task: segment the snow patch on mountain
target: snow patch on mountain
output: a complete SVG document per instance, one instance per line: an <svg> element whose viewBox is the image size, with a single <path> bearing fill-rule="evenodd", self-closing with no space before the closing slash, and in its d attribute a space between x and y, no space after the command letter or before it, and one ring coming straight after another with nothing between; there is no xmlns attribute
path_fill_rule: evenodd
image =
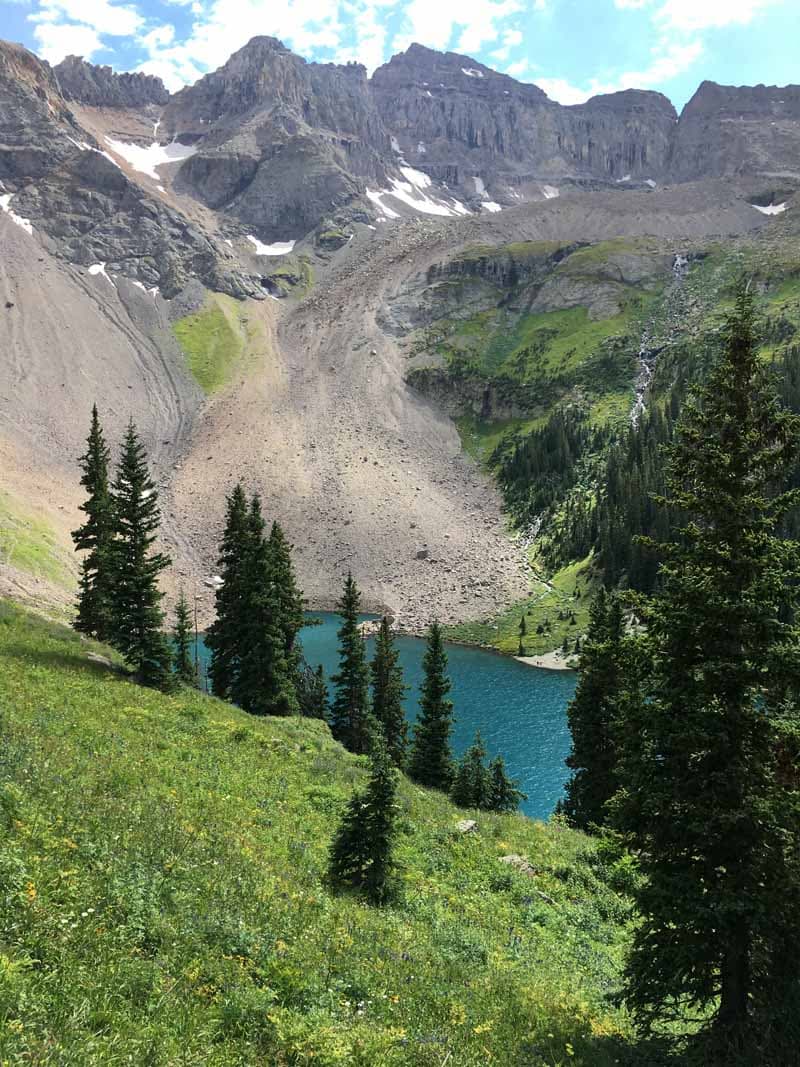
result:
<svg viewBox="0 0 800 1067"><path fill-rule="evenodd" d="M102 276L114 287L116 287L112 279L106 271L106 262L101 262L99 263L93 264L88 267L88 273L92 276Z"/></svg>
<svg viewBox="0 0 800 1067"><path fill-rule="evenodd" d="M255 246L255 254L259 256L280 256L290 253L294 248L296 241L292 240L285 242L278 242L271 244L265 244L261 242L254 236L248 234L247 239Z"/></svg>
<svg viewBox="0 0 800 1067"><path fill-rule="evenodd" d="M478 78L483 78L484 74L480 71L474 68L465 68L461 68L463 74L469 77Z"/></svg>
<svg viewBox="0 0 800 1067"><path fill-rule="evenodd" d="M547 199L559 198L560 193L558 188L550 185L542 185L542 192L546 200Z"/></svg>
<svg viewBox="0 0 800 1067"><path fill-rule="evenodd" d="M0 195L0 208L10 219L13 222L21 228L31 236L33 235L33 229L31 221L18 215L11 209L10 204L13 194Z"/></svg>
<svg viewBox="0 0 800 1067"><path fill-rule="evenodd" d="M482 208L491 213L499 212L502 210L501 206L495 202L491 201L485 201L481 204Z"/></svg>
<svg viewBox="0 0 800 1067"><path fill-rule="evenodd" d="M182 161L196 154L197 150L196 146L184 145L174 141L166 145L162 145L156 142L146 147L105 137L106 142L112 150L120 156L134 169L158 181L160 177L156 171L157 167L170 163Z"/></svg>
<svg viewBox="0 0 800 1067"><path fill-rule="evenodd" d="M758 211L765 215L772 216L783 213L787 209L787 205L785 202L778 205L773 204L765 206L756 205L756 204L751 205Z"/></svg>

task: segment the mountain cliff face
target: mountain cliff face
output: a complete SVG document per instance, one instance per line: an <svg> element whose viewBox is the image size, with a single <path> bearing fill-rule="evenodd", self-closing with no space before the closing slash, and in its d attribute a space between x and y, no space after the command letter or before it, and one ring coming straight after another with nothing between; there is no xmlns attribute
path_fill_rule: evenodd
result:
<svg viewBox="0 0 800 1067"><path fill-rule="evenodd" d="M698 177L717 177L755 174L771 177L800 178L800 85L743 87L721 86L705 80L684 109L676 128L670 160L670 176L677 181L692 180Z"/></svg>
<svg viewBox="0 0 800 1067"><path fill-rule="evenodd" d="M273 38L259 36L238 52L220 69L172 97L162 116L164 132L187 143L199 142L199 150L180 170L180 185L212 207L224 209L268 238L291 239L312 229L323 215L355 201L363 190L363 180L379 182L385 173L380 150L387 142L363 66L306 63Z"/></svg>
<svg viewBox="0 0 800 1067"><path fill-rule="evenodd" d="M150 104L162 106L169 101L169 93L159 78L141 73L115 73L110 66L99 66L91 64L76 56L69 56L52 69L65 99L91 107L137 108Z"/></svg>
<svg viewBox="0 0 800 1067"><path fill-rule="evenodd" d="M66 104L51 67L18 46L0 43L0 189L13 213L47 236L62 256L79 265L110 264L110 268L147 287L158 287L166 297L175 296L192 277L200 277L208 286L239 296L262 295L258 280L229 269L225 255L208 235L166 204L149 195L127 175L91 134L81 127Z"/></svg>
<svg viewBox="0 0 800 1067"><path fill-rule="evenodd" d="M584 177L608 180L625 177L660 177L664 172L672 128L677 117L671 103L659 93L632 91L597 97L578 107L564 107L550 100L542 90L493 71L467 57L451 53L442 54L414 44L374 72L372 86L383 119L399 150L410 160L454 184L463 184L474 175L482 176L484 183L501 181L515 185L528 178Z"/></svg>

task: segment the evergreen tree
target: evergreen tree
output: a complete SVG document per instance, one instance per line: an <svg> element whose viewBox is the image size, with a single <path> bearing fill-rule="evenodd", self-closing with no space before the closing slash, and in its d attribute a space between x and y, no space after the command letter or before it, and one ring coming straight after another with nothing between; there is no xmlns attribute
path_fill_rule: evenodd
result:
<svg viewBox="0 0 800 1067"><path fill-rule="evenodd" d="M485 764L487 754L480 733L476 732L473 743L463 756L456 771L451 790L451 798L457 805L467 808L485 808L489 806L490 780Z"/></svg>
<svg viewBox="0 0 800 1067"><path fill-rule="evenodd" d="M181 589L175 610L175 620L173 630L173 665L178 681L190 686L198 686L198 674L192 653L194 642L194 638L189 609L183 588Z"/></svg>
<svg viewBox="0 0 800 1067"><path fill-rule="evenodd" d="M408 688L404 685L402 669L399 663L399 653L395 647L388 619L384 616L376 639L375 652L370 668L372 681L372 707L374 716L382 728L388 753L395 765L402 769L405 765L407 742L407 724L402 701Z"/></svg>
<svg viewBox="0 0 800 1067"><path fill-rule="evenodd" d="M247 526L241 572L242 594L240 605L241 614L235 630L237 665L230 687L230 699L251 714L283 716L298 713L298 706L292 667L287 658L279 595L272 566L272 557L266 537L260 499L256 493L252 498L247 517Z"/></svg>
<svg viewBox="0 0 800 1067"><path fill-rule="evenodd" d="M393 863L392 851L395 838L398 812L396 797L398 773L383 745L377 742L372 750L370 779L365 789L355 793L348 804L330 849L328 873L329 880L334 887L359 889L372 904L383 904L391 896Z"/></svg>
<svg viewBox="0 0 800 1067"><path fill-rule="evenodd" d="M580 659L580 674L574 697L567 707L567 718L572 740L572 747L566 763L573 773L567 784L563 809L572 824L582 829L601 826L607 819L606 805L618 788L617 769L617 720L624 694L632 684L633 660L626 637L622 607L618 595L607 593L602 587L591 604L589 625Z"/></svg>
<svg viewBox="0 0 800 1067"><path fill-rule="evenodd" d="M772 1064L796 1062L800 1024L800 861L798 857L799 767L798 636L784 609L795 602L800 563L798 543L778 539L775 529L797 497L774 491L798 460L799 419L781 409L759 359L751 298L741 292L725 330L725 349L706 382L687 403L667 468L668 507L683 517L672 542L661 547L660 589L645 613L651 669L646 701L625 727L630 743L623 755L619 819L639 848L644 879L637 893L640 916L627 972L629 1004L644 1027L689 1012L708 1019L702 1062Z"/></svg>
<svg viewBox="0 0 800 1067"><path fill-rule="evenodd" d="M415 724L409 768L409 775L422 785L448 791L453 778L453 766L450 747L450 736L452 728L453 706L446 696L452 686L446 673L447 659L442 640L439 624L435 621L429 629L426 652L423 661L424 679L421 688L420 712Z"/></svg>
<svg viewBox="0 0 800 1067"><path fill-rule="evenodd" d="M273 522L268 543L269 551L269 562L277 600L277 609L284 642L284 652L288 663L296 665L298 654L296 639L304 624L304 612L305 604L302 592L298 586L291 555L291 546L286 539L282 529L277 522Z"/></svg>
<svg viewBox="0 0 800 1067"><path fill-rule="evenodd" d="M329 711L329 698L323 668L320 664L315 670L304 660L301 660L296 673L296 689L300 714L305 717L327 720Z"/></svg>
<svg viewBox="0 0 800 1067"><path fill-rule="evenodd" d="M219 569L222 582L215 594L216 617L207 631L205 642L211 654L208 671L213 694L223 699L229 698L234 680L238 672L241 631L244 624L246 595L243 575L248 548L248 509L246 497L241 484L237 484L227 498L225 526L220 548Z"/></svg>
<svg viewBox="0 0 800 1067"><path fill-rule="evenodd" d="M509 813L517 810L521 802L527 799L527 795L517 788L517 781L509 778L506 772L503 758L499 755L490 763L488 771L488 794L485 806L488 810L504 813Z"/></svg>
<svg viewBox="0 0 800 1067"><path fill-rule="evenodd" d="M73 625L76 630L105 642L112 638L115 601L114 546L116 527L113 499L109 483L109 452L100 423L96 405L94 404L86 453L79 459L82 466L81 484L87 491L87 498L80 507L87 519L72 535L76 550L87 553L81 563L77 615Z"/></svg>
<svg viewBox="0 0 800 1067"><path fill-rule="evenodd" d="M157 490L148 473L145 451L131 420L125 436L113 488L117 535L114 547L114 613L111 643L121 652L132 667L139 683L159 688L169 688L171 681L171 651L162 629L163 619L160 603L163 596L158 587L158 576L171 562L165 554L150 551L156 540L160 522Z"/></svg>
<svg viewBox="0 0 800 1067"><path fill-rule="evenodd" d="M520 619L519 628L519 635L518 656L525 656L524 639L527 633L527 627L525 614L523 613Z"/></svg>
<svg viewBox="0 0 800 1067"><path fill-rule="evenodd" d="M364 642L359 627L360 594L352 575L348 573L342 598L337 605L337 610L342 618L342 624L338 632L339 646L339 670L331 679L336 687L336 691L331 710L331 727L334 737L351 751L360 754L369 753L371 745L369 715L368 672Z"/></svg>

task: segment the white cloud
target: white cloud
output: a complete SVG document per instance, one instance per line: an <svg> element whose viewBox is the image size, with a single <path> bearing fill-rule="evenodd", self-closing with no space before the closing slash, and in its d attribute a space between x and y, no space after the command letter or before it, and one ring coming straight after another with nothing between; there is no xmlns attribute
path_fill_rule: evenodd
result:
<svg viewBox="0 0 800 1067"><path fill-rule="evenodd" d="M505 69L505 73L514 78L519 78L529 70L529 61L526 59L520 59L508 65Z"/></svg>
<svg viewBox="0 0 800 1067"><path fill-rule="evenodd" d="M655 21L667 29L691 32L712 28L719 28L731 25L747 25L757 15L779 0L666 0L654 16Z"/></svg>
<svg viewBox="0 0 800 1067"><path fill-rule="evenodd" d="M321 48L337 51L341 46L345 28L339 20L339 0L214 0L197 18L188 37L181 42L163 47L157 44L150 46L147 60L139 66L140 70L162 77L167 87L173 90L188 82L196 80L204 71L215 69L223 64L255 35L276 36L300 55L307 56Z"/></svg>
<svg viewBox="0 0 800 1067"><path fill-rule="evenodd" d="M48 22L37 26L34 32L39 54L54 66L68 55L78 55L90 59L105 47L98 35L90 26L63 24Z"/></svg>
<svg viewBox="0 0 800 1067"><path fill-rule="evenodd" d="M648 5L652 0L614 0L615 7L622 10L633 9L640 9Z"/></svg>
<svg viewBox="0 0 800 1067"><path fill-rule="evenodd" d="M502 45L491 53L491 57L498 62L502 62L508 59L510 54L511 50L521 44L523 40L523 34L521 30L517 29L510 29L503 32L501 37Z"/></svg>
<svg viewBox="0 0 800 1067"><path fill-rule="evenodd" d="M140 39L141 43L150 51L170 45L174 39L175 31L173 26L169 24L164 24L149 32Z"/></svg>
<svg viewBox="0 0 800 1067"><path fill-rule="evenodd" d="M559 78L536 78L536 84L552 98L563 104L580 104L597 94L610 93L631 88L649 89L660 85L688 69L703 53L703 44L699 39L685 44L677 43L661 45L661 54L657 52L650 66L642 70L623 72L611 81L603 82L597 79L591 79L587 87L579 87Z"/></svg>
<svg viewBox="0 0 800 1067"><path fill-rule="evenodd" d="M135 8L124 4L116 5L104 0L41 0L37 11L29 16L30 20L39 24L46 23L62 24L67 20L90 28L98 34L106 34L114 36L128 36L134 34L145 21Z"/></svg>
<svg viewBox="0 0 800 1067"><path fill-rule="evenodd" d="M393 39L392 48L396 50L405 49L412 40L439 50L455 49L460 52L473 53L479 51L484 44L497 40L502 28L497 24L512 15L524 10L524 0L438 0L434 4L429 0L411 0L405 5L402 31Z"/></svg>

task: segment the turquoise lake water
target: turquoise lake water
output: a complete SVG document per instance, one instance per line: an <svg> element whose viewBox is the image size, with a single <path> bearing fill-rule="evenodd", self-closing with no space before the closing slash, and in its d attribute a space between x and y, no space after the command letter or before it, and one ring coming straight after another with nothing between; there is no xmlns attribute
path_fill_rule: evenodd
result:
<svg viewBox="0 0 800 1067"><path fill-rule="evenodd" d="M550 815L562 793L567 774L564 762L569 750L569 738L565 714L566 706L574 692L576 677L573 673L541 670L525 666L511 658L464 646L448 644L447 651L455 718L453 737L453 752L459 756L471 743L476 730L480 730L490 757L502 754L510 771L529 798L520 808L529 816L544 819ZM307 660L314 667L321 664L328 678L338 667L337 644L338 615L326 613L313 613L321 624L302 629L301 638ZM425 643L418 638L399 637L397 641L406 684L410 686L406 704L409 720L415 719ZM372 655L374 641L368 640L368 656Z"/></svg>

